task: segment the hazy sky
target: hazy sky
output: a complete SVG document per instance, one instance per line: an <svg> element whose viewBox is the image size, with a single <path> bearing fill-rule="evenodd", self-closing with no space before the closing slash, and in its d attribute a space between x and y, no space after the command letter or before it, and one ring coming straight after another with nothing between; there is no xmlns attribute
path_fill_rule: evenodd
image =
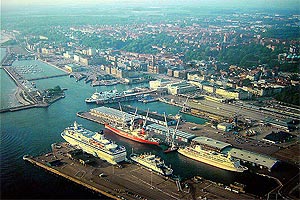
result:
<svg viewBox="0 0 300 200"><path fill-rule="evenodd" d="M283 8L283 7L288 8L292 8L296 9L299 8L300 0L1 0L2 7L22 6L47 5L63 5L86 4L84 5L93 4L102 4L100 3L111 4L109 3L116 4L120 3L127 4L138 4L149 5L149 6L166 4L170 5L175 4L193 4L197 3L198 4L222 6L223 5L227 7L249 7L247 6L254 7L271 7L269 6Z"/></svg>

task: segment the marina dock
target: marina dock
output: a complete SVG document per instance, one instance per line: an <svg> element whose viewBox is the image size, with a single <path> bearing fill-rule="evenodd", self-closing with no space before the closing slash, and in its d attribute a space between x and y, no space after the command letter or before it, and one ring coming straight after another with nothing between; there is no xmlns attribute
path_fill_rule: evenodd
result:
<svg viewBox="0 0 300 200"><path fill-rule="evenodd" d="M23 105L8 108L0 109L0 113L18 111L33 108L42 108L47 107L52 103L62 98L64 98L64 95L62 95L52 98L50 102L45 102L38 99L35 94L31 91L27 87L24 83L26 81L29 83L28 81L44 79L59 77L63 76L67 76L69 74L63 74L50 76L40 77L41 78L24 79L20 78L20 76L10 67L3 67L4 70L14 82L18 88L19 93L21 92L25 94L22 98L18 93L18 98L17 96L18 101L22 103Z"/></svg>
<svg viewBox="0 0 300 200"><path fill-rule="evenodd" d="M75 149L67 143L52 144L52 152L34 157L30 156L24 156L23 159L37 166L50 172L65 178L73 182L81 185L112 199L197 199L201 199L205 197L209 199L254 199L255 196L243 193L230 191L221 184L202 179L201 177L197 177L181 182L163 176L155 173L138 165L127 162L122 163L119 165L112 165L102 160L95 158L91 158L91 155L84 154L88 159L92 159L94 162L87 164L80 159L77 160L70 157L69 152Z"/></svg>

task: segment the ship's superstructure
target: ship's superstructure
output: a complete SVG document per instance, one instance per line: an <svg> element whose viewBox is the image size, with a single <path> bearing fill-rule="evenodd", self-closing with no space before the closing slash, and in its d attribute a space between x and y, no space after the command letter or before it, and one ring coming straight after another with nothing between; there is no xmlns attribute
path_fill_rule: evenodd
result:
<svg viewBox="0 0 300 200"><path fill-rule="evenodd" d="M96 103L98 101L103 101L113 98L120 97L120 95L117 90L112 90L108 91L98 92L97 89L95 93L93 93L93 94L90 98L86 98L85 101L85 102L90 103Z"/></svg>
<svg viewBox="0 0 300 200"><path fill-rule="evenodd" d="M105 128L120 136L138 142L146 144L159 145L159 140L156 138L152 138L149 134L145 127L146 127L147 120L148 116L148 112L146 118L142 126L140 125L135 124L134 122L136 115L137 109L134 115L129 116L131 117L129 124L128 125L128 120L126 118L126 114L121 110L122 111L115 110L115 116L123 116L123 118L120 123L109 124L105 124Z"/></svg>
<svg viewBox="0 0 300 200"><path fill-rule="evenodd" d="M145 130L144 128L137 128L135 129L125 128L121 126L115 125L105 124L105 128L109 130L118 135L123 137L137 142L146 144L159 145L159 141L157 138L153 138L149 136L149 135Z"/></svg>
<svg viewBox="0 0 300 200"><path fill-rule="evenodd" d="M109 140L105 138L102 132L98 133L99 132L93 132L84 128L80 125L79 125L75 122L74 121L74 126L67 127L61 134L62 137L69 143L74 146L78 147L84 151L95 156L112 164L117 164L117 163L125 160L127 155L125 146L120 146Z"/></svg>
<svg viewBox="0 0 300 200"><path fill-rule="evenodd" d="M248 169L248 168L241 165L239 160L235 159L236 158L231 157L230 153L225 154L220 151L224 147L230 146L229 145L229 144L214 140L209 138L203 137L197 137L192 141L191 145L183 148L179 148L178 151L181 154L192 159L223 169L236 172L242 172ZM211 146L214 144L215 148Z"/></svg>
<svg viewBox="0 0 300 200"><path fill-rule="evenodd" d="M151 170L159 173L163 175L168 176L172 175L173 171L170 167L166 166L163 160L159 157L155 155L149 154L143 154L139 155L135 154L131 154L130 158L135 162Z"/></svg>

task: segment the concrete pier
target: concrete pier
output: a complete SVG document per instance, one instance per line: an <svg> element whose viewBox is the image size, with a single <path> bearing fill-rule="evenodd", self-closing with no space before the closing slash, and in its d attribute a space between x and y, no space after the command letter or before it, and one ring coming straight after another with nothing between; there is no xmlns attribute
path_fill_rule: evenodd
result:
<svg viewBox="0 0 300 200"><path fill-rule="evenodd" d="M39 77L35 78L27 79L29 81L39 80L53 78L65 76L69 76L69 74L58 74L60 75L47 76L43 77Z"/></svg>
<svg viewBox="0 0 300 200"><path fill-rule="evenodd" d="M192 179L182 182L176 181L153 172L138 165L125 162L118 165L112 165L102 160L93 157L94 162L90 164L83 164L78 160L70 158L68 152L75 149L67 143L52 144L52 152L42 155L34 157L30 156L24 156L23 159L35 165L55 174L63 177L69 180L114 199L173 199L177 200L182 199L201 199L205 197L207 198L230 199L255 199L253 195L241 193L237 193L226 190L224 186L201 178ZM83 154L91 160L91 155Z"/></svg>

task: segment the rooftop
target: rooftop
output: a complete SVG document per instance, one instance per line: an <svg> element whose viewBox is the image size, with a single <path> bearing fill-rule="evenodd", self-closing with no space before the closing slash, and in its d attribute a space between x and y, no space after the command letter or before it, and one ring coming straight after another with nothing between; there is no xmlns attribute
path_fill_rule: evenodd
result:
<svg viewBox="0 0 300 200"><path fill-rule="evenodd" d="M131 121L131 120L134 116L134 115L118 110L113 108L102 106L103 107L99 107L91 109L91 111L94 111L105 114L106 115L112 116L122 119L126 118L125 119L125 121ZM137 118L139 117L134 117Z"/></svg>
<svg viewBox="0 0 300 200"><path fill-rule="evenodd" d="M216 140L211 138L205 137L197 137L193 139L193 141L198 143L201 144L216 148L216 149L220 149L221 150L225 148L226 147L231 146L231 144Z"/></svg>
<svg viewBox="0 0 300 200"><path fill-rule="evenodd" d="M266 167L269 169L271 169L277 162L277 160L268 156L252 152L245 150L234 148L227 148L229 149L225 151L228 152L234 157L245 161L246 161L257 164L258 165Z"/></svg>
<svg viewBox="0 0 300 200"><path fill-rule="evenodd" d="M191 139L195 137L195 135L188 133L178 130L176 132L176 136L178 136L184 138ZM153 123L155 124L151 124L146 127L148 127L160 130L166 132L167 132L167 130L166 126L164 126L157 124ZM170 134L173 134L174 133L174 129L173 128L169 128Z"/></svg>

